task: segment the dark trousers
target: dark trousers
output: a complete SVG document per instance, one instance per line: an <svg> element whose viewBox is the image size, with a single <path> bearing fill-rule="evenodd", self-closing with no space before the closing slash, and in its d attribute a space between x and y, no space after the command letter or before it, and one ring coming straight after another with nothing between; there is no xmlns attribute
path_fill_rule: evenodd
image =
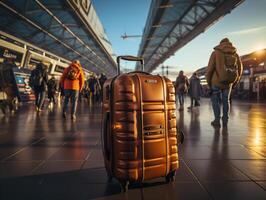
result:
<svg viewBox="0 0 266 200"><path fill-rule="evenodd" d="M194 97L191 97L191 107L196 106L194 107L199 106L200 106L198 99Z"/></svg>
<svg viewBox="0 0 266 200"><path fill-rule="evenodd" d="M38 89L35 89L35 103L36 107L41 109L43 105L45 98L45 96L46 92L42 90Z"/></svg>
<svg viewBox="0 0 266 200"><path fill-rule="evenodd" d="M50 104L52 102L55 104L56 103L55 98L55 93L53 92L48 92L48 96Z"/></svg>

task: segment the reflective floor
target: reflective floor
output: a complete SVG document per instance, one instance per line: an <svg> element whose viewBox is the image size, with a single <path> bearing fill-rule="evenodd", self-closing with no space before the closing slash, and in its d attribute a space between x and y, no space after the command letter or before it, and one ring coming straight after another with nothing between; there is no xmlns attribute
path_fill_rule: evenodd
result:
<svg viewBox="0 0 266 200"><path fill-rule="evenodd" d="M209 199L234 200L238 199L245 200L266 200L266 103L262 104L238 102L233 102L230 121L228 129L215 129L209 124L213 117L209 99L203 99L199 110L177 112L179 127L185 131L185 141L179 148L180 161L181 165L176 176L176 182L172 184L165 184L163 178L150 181L140 185L132 185L127 193L121 195L119 184L115 181L108 183L103 161L100 132L101 114L99 105L90 106L84 101L79 105L77 122L72 122L69 115L67 120L61 120L61 108L48 109L39 114L35 112L32 105L22 105L17 114L4 118L0 113L0 199L78 199L157 199L161 200L168 199L189 199L205 200Z"/></svg>

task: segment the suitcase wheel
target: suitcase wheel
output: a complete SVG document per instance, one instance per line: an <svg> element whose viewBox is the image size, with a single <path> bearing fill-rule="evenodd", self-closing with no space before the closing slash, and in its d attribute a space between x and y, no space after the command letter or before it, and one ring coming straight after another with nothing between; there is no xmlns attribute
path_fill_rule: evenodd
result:
<svg viewBox="0 0 266 200"><path fill-rule="evenodd" d="M165 178L167 183L172 182L176 181L175 180L176 171L174 171L170 172L168 175L167 174Z"/></svg>
<svg viewBox="0 0 266 200"><path fill-rule="evenodd" d="M121 192L123 192L123 193L128 191L129 181L122 181L121 183L120 181Z"/></svg>

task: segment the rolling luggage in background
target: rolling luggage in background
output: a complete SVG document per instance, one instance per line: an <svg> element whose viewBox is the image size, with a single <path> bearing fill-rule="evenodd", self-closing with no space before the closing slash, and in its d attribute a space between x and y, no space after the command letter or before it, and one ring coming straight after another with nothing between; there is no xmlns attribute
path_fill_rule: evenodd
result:
<svg viewBox="0 0 266 200"><path fill-rule="evenodd" d="M165 177L167 182L174 181L175 173L179 166L178 156L176 118L175 93L174 87L171 81L167 78L156 75L152 75L143 71L138 71L124 74L120 74L120 59L132 61L140 61L144 70L144 64L143 59L131 56L120 56L117 58L118 68L118 76L105 82L103 92L103 125L102 136L103 150L105 161L105 165L109 178L115 177L120 183L122 190L126 191L130 182L141 182L151 179L161 177Z"/></svg>

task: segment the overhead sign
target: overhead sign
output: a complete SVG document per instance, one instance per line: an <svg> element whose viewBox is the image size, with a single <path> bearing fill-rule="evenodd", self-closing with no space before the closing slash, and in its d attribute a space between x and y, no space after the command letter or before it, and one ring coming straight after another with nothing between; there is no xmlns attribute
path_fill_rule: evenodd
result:
<svg viewBox="0 0 266 200"><path fill-rule="evenodd" d="M22 53L9 49L5 47L0 46L0 58L4 59L2 60L9 58L13 59L15 62L20 63L21 63L23 55Z"/></svg>

